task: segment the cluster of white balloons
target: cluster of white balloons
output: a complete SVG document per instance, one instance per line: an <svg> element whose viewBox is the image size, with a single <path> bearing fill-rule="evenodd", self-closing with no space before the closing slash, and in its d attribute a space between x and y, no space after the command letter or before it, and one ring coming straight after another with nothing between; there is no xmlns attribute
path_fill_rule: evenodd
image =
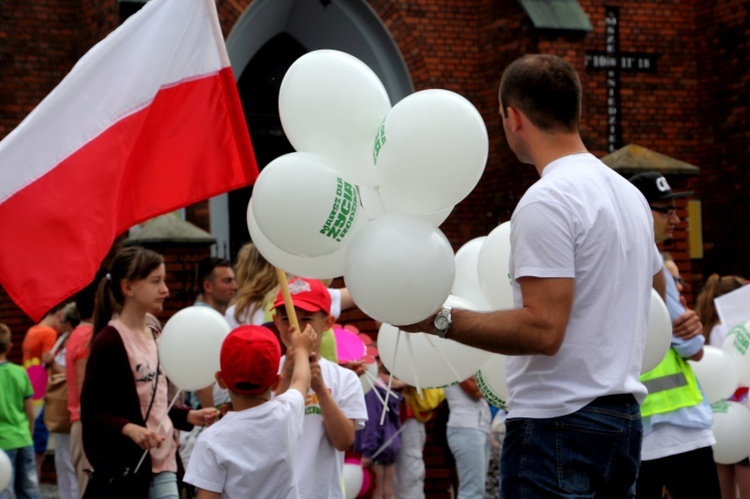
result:
<svg viewBox="0 0 750 499"><path fill-rule="evenodd" d="M476 373L478 385L486 399L498 407L505 408L508 392L505 380L505 356L490 353L433 336L420 333L408 335L385 323L380 329L378 339L380 356L385 366L397 377L417 387L438 387L462 381ZM444 305L453 308L482 311L511 309L515 307L509 269L510 249L510 222L505 222L494 229L489 235L473 239L464 244L454 255L456 272L450 296ZM671 323L666 305L657 292L652 289L648 331L641 372L651 371L662 360L670 345L671 337Z"/></svg>
<svg viewBox="0 0 750 499"><path fill-rule="evenodd" d="M689 361L701 386L703 393L713 410L713 429L716 442L713 448L715 462L722 464L731 464L736 463L750 456L750 408L745 403L729 400L738 388L750 386L750 325L749 321L734 327L727 333L721 348L713 346L705 346L703 358L699 361Z"/></svg>
<svg viewBox="0 0 750 499"><path fill-rule="evenodd" d="M334 50L318 50L305 54L292 64L282 82L278 101L282 128L296 152L281 156L267 165L257 179L247 213L249 232L262 255L272 264L292 274L321 279L343 276L355 302L369 316L387 324L413 324L432 314L446 301L455 277L454 250L438 227L449 215L454 206L471 192L483 173L488 154L488 134L480 114L470 102L454 92L438 89L415 92L392 107L386 89L375 73L356 57Z"/></svg>

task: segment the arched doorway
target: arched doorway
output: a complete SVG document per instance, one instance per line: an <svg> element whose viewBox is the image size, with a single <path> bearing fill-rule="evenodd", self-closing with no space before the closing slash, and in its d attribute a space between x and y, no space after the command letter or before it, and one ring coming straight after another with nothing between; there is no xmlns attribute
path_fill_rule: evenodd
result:
<svg viewBox="0 0 750 499"><path fill-rule="evenodd" d="M255 0L240 17L227 38L227 48L234 72L258 163L260 169L277 157L293 151L283 132L278 114L278 91L284 75L291 64L306 52L323 48L340 50L353 55L367 64L381 79L393 104L413 92L413 85L404 61L392 37L378 16L364 0L341 2L301 0ZM248 187L211 199L210 204L212 234L217 238L217 248L229 248L231 258L249 238L246 223L246 209L253 187Z"/></svg>

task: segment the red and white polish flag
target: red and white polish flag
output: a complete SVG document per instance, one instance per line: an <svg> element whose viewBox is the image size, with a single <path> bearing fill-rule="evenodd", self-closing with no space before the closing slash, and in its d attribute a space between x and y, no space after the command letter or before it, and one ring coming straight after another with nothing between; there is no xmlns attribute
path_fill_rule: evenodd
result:
<svg viewBox="0 0 750 499"><path fill-rule="evenodd" d="M66 77L0 145L0 283L14 301L34 320L90 282L117 236L136 223L254 182L258 170L213 0L152 0L81 58Z"/></svg>

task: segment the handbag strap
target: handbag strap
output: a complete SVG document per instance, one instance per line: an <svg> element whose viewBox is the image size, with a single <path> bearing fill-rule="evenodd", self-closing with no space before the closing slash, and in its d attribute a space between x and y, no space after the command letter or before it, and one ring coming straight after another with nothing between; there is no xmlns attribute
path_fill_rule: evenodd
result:
<svg viewBox="0 0 750 499"><path fill-rule="evenodd" d="M154 341L157 346L156 353L157 351L157 360L156 375L151 399L146 415L144 419L144 423L147 424L148 419L153 406L154 401L158 386L159 375L160 369L160 360L158 352L158 345L156 342L156 333L154 329L150 327Z"/></svg>
<svg viewBox="0 0 750 499"><path fill-rule="evenodd" d="M58 338L56 342L51 350L53 358L54 358L65 345L67 339L70 334L70 332L66 332Z"/></svg>

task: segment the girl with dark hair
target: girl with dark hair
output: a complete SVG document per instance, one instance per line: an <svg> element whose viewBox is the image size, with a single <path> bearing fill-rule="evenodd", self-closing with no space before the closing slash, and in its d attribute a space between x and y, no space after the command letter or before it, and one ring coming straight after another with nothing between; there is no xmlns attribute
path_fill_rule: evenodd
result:
<svg viewBox="0 0 750 499"><path fill-rule="evenodd" d="M175 407L168 412L167 380L159 363L157 331L149 326L148 315L160 312L169 293L165 280L164 258L156 252L140 247L128 247L117 254L112 263L110 272L99 284L94 321L94 332L81 397L81 417L85 452L95 471L87 487L85 497L178 498L176 450L173 428L189 430L195 425L205 425L215 421L218 413L213 407L196 411ZM136 471L143 452L148 451L145 459Z"/></svg>

